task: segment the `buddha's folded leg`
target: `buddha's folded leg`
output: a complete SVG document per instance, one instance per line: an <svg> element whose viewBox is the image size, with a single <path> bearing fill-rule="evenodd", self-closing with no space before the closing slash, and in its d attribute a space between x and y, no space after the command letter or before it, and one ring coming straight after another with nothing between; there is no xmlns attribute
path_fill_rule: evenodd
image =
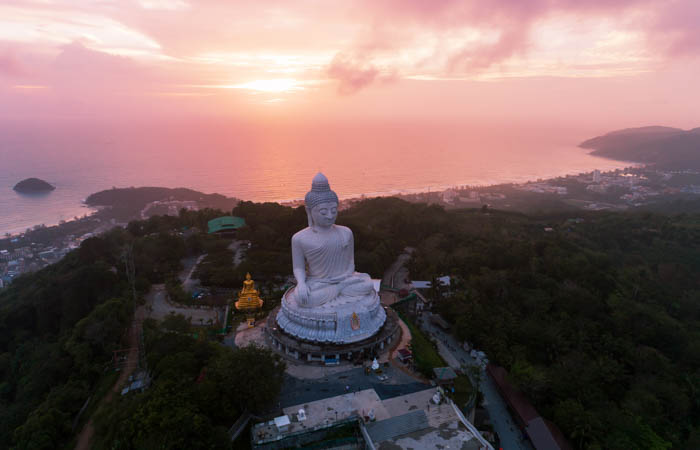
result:
<svg viewBox="0 0 700 450"><path fill-rule="evenodd" d="M339 292L338 284L325 283L312 281L308 285L310 293L309 303L305 306L312 307L320 306L336 298Z"/></svg>
<svg viewBox="0 0 700 450"><path fill-rule="evenodd" d="M339 285L339 293L340 295L353 297L370 295L374 290L374 285L368 274L356 272L344 280Z"/></svg>

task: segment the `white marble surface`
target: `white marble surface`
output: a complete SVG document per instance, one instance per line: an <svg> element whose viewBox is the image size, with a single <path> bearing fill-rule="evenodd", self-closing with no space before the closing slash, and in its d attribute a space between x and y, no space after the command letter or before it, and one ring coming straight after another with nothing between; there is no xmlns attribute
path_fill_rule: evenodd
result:
<svg viewBox="0 0 700 450"><path fill-rule="evenodd" d="M332 191L326 177L320 173L314 177L311 190L307 195L307 214L310 225L292 236L293 271L298 284L285 293L277 317L277 323L288 334L307 341L343 344L357 342L369 338L379 330L386 320L386 313L383 309L373 283L367 274L355 272L354 259L354 235L348 227L335 225L337 214L337 195Z"/></svg>

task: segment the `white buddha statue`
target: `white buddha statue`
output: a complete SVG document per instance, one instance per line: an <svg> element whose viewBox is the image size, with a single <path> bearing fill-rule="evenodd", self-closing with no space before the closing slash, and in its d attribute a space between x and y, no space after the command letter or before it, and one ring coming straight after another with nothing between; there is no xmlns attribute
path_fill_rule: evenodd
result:
<svg viewBox="0 0 700 450"><path fill-rule="evenodd" d="M286 331L300 338L317 341L342 342L352 342L366 338L378 331L387 316L380 305L379 299L369 275L355 272L354 261L354 236L349 228L335 224L338 206L338 197L330 188L327 178L319 172L313 179L311 191L305 195L305 204L309 226L292 236L293 271L298 285L285 293L278 319L279 325Z"/></svg>

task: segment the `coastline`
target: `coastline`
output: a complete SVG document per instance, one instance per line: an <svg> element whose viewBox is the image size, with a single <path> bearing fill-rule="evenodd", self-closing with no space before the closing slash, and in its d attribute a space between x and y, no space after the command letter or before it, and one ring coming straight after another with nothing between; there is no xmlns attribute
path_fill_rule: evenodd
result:
<svg viewBox="0 0 700 450"><path fill-rule="evenodd" d="M417 188L403 189L395 189L387 191L380 191L364 193L355 193L347 195L339 195L340 202L354 202L371 198L398 197L433 194L439 195L449 190L455 190L472 189L479 190L503 187L511 187L524 186L532 183L545 182L551 181L571 176L580 176L590 174L596 171L600 171L603 175L631 169L643 169L648 168L648 164L641 163L630 161L621 161L613 160L627 165L621 168L611 169L604 172L599 169L592 169L587 172L576 172L572 171L567 173L534 179L528 178L524 180L520 180L480 183L472 183L460 182L448 184L432 185ZM273 200L271 202L278 203L285 206L297 206L303 204L303 197L298 198Z"/></svg>
<svg viewBox="0 0 700 450"><path fill-rule="evenodd" d="M434 205L446 209L461 209L487 213L491 210L537 216L544 214L568 214L573 221L583 220L587 212L607 210L611 212L640 209L665 214L700 213L700 171L687 170L667 171L640 164L604 171L597 170L517 183L504 183L485 185L445 185L438 188L393 190L389 192L342 197L338 209L347 209L365 199L394 197L407 202ZM34 271L59 260L71 250L79 247L83 241L117 227L126 227L128 222L164 214L177 215L182 208L197 210L209 208L229 212L241 200L217 194L206 194L186 188L175 189L154 187L132 188L101 191L101 200L106 206L89 206L90 212L53 226L37 225L26 231L0 239L0 275L7 284L16 276L29 271ZM289 207L297 207L303 204L302 200L280 203ZM550 227L544 231L554 230Z"/></svg>
<svg viewBox="0 0 700 450"><path fill-rule="evenodd" d="M532 183L546 182L574 175L578 176L590 174L599 169L594 169L588 172L568 173L546 178L519 180L477 184L457 183L434 185L416 188L402 189L395 189L363 193L352 193L340 197L342 207L348 207L354 203L365 199L386 197L409 198L417 196L435 195L439 196L450 190L463 190L467 189L480 190L497 189L503 187L512 187L525 186ZM95 218L102 211L109 208L108 206L94 205L87 205L85 196L79 203L80 207L88 209L85 214L66 220L60 220L49 223L35 224L22 231L11 233L4 233L0 239L0 244L5 239L23 238L26 234L41 228L48 228L57 227L74 222ZM285 206L295 207L303 204L303 197L294 199L282 199L270 201ZM645 168L645 164L629 162L629 166L619 169L610 170L601 174L607 174L622 170ZM259 202L255 200L244 200L248 201Z"/></svg>
<svg viewBox="0 0 700 450"><path fill-rule="evenodd" d="M39 228L46 228L57 227L66 224L90 218L99 212L102 208L86 205L83 198L80 202L80 207L88 210L89 211L80 216L75 216L69 219L58 219L57 221L53 221L49 223L43 222L40 224L35 224L26 228L22 231L10 231L4 232L0 238L0 243L4 239L10 239L22 237L28 232L30 232Z"/></svg>

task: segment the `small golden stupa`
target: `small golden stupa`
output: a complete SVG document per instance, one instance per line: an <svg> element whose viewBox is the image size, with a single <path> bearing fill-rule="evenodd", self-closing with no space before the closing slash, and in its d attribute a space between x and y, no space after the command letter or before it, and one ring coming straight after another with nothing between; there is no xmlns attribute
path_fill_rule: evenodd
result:
<svg viewBox="0 0 700 450"><path fill-rule="evenodd" d="M255 284L251 277L250 273L246 273L246 279L243 283L243 287L238 295L238 299L235 303L235 308L240 311L248 311L261 308L263 304L263 300L260 298L258 290L255 289Z"/></svg>

